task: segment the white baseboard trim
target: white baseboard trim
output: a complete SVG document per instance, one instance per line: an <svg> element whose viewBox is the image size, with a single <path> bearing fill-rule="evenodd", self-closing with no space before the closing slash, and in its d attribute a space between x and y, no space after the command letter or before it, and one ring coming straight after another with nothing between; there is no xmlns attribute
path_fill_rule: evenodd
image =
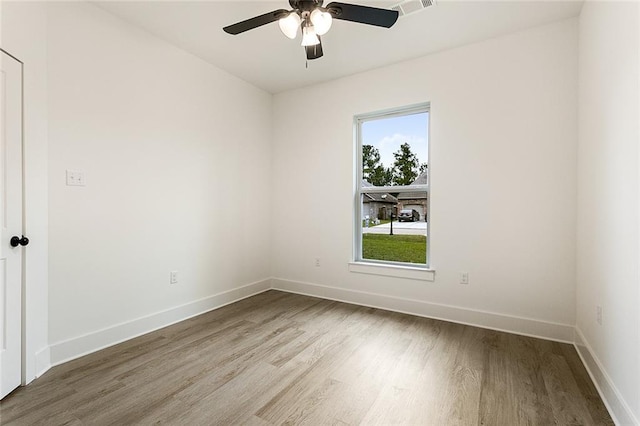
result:
<svg viewBox="0 0 640 426"><path fill-rule="evenodd" d="M458 307L449 305L438 304L391 296L308 283L288 280L277 278L271 278L272 288L276 290L306 295L409 314L511 333L567 343L573 343L574 325L554 323L538 320Z"/></svg>
<svg viewBox="0 0 640 426"><path fill-rule="evenodd" d="M43 375L47 371L51 368L51 360L50 347L48 346L42 349L36 353L35 357L36 369L36 375L34 379L39 377Z"/></svg>
<svg viewBox="0 0 640 426"><path fill-rule="evenodd" d="M600 396L603 401L616 425L633 426L640 426L640 423L631 410L629 406L623 398L589 344L580 329L576 325L575 330L575 347Z"/></svg>
<svg viewBox="0 0 640 426"><path fill-rule="evenodd" d="M50 365L55 366L105 348L165 327L257 294L270 289L270 279L260 281L191 302L143 317L118 324L110 327L53 344L49 346L50 354Z"/></svg>

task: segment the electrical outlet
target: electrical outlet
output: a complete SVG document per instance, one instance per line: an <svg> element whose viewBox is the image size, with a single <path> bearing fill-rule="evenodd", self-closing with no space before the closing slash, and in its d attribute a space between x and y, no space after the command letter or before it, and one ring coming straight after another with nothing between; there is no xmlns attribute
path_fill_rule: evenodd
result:
<svg viewBox="0 0 640 426"><path fill-rule="evenodd" d="M178 282L178 272L176 271L171 271L170 274L170 284L177 284Z"/></svg>
<svg viewBox="0 0 640 426"><path fill-rule="evenodd" d="M460 275L460 284L468 285L469 283L469 274L466 272L461 272Z"/></svg>
<svg viewBox="0 0 640 426"><path fill-rule="evenodd" d="M596 306L596 320L599 325L602 325L602 307L600 306Z"/></svg>
<svg viewBox="0 0 640 426"><path fill-rule="evenodd" d="M321 266L320 262L320 258L315 258L315 265L316 267L320 267Z"/></svg>

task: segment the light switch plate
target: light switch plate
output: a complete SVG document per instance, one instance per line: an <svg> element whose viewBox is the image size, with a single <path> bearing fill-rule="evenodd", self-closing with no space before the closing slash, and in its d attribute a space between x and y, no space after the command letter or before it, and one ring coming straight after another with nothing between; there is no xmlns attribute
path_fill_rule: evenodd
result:
<svg viewBox="0 0 640 426"><path fill-rule="evenodd" d="M81 171L73 170L66 170L66 186L86 186L85 174Z"/></svg>

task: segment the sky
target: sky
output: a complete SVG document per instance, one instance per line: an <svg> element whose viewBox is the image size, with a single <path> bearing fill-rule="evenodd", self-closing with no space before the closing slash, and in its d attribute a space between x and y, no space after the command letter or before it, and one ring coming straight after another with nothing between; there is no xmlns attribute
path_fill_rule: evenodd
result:
<svg viewBox="0 0 640 426"><path fill-rule="evenodd" d="M407 142L411 145L411 149L417 156L421 164L428 162L428 127L429 113L425 112L421 113L367 121L362 124L362 145L372 145L379 150L382 164L386 167L392 166L394 161L393 153L399 150L401 144Z"/></svg>

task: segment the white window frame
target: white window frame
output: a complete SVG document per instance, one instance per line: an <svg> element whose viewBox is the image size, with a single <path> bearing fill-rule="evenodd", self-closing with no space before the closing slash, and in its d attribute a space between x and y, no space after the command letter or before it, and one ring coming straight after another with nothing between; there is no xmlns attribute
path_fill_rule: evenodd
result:
<svg viewBox="0 0 640 426"><path fill-rule="evenodd" d="M431 126L430 102L418 104L369 113L356 115L354 119L355 159L354 206L354 241L353 260L348 267L351 272L365 273L433 281L435 275L431 265L430 257L431 251L430 236L431 218L430 211L431 199L430 195L431 175L431 158L429 154L428 184L424 185L371 187L363 187L362 162L363 162L362 149L363 145L361 127L364 122L419 113L429 113L428 133L430 136ZM427 240L426 263L422 264L368 259L363 259L362 252L362 201L364 192L374 193L426 192L428 197L427 208ZM427 148L430 154L431 139L429 136Z"/></svg>

